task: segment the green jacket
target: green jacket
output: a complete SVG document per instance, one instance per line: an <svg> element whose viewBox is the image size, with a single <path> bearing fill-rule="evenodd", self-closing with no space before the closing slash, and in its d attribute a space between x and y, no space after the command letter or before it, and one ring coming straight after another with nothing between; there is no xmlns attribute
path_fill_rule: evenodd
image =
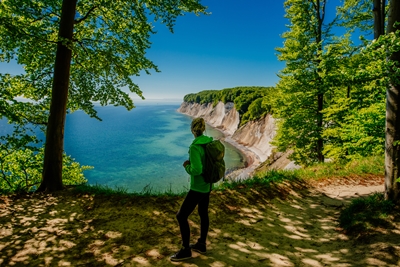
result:
<svg viewBox="0 0 400 267"><path fill-rule="evenodd" d="M210 184L205 182L203 176L201 175L203 171L203 164L205 160L205 155L203 147L200 145L209 143L214 139L211 137L202 135L195 138L189 148L189 159L190 163L185 168L186 172L191 176L190 185L190 189L197 192L206 193L210 192Z"/></svg>

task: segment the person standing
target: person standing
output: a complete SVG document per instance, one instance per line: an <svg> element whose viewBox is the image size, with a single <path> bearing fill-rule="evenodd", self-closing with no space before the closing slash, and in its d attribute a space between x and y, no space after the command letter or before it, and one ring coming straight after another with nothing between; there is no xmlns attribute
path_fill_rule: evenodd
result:
<svg viewBox="0 0 400 267"><path fill-rule="evenodd" d="M192 254L191 250L193 250L203 254L206 253L206 242L209 226L209 219L208 212L209 200L212 184L204 182L204 178L202 175L205 158L205 153L202 146L211 142L213 138L202 134L205 132L205 122L203 118L194 118L191 124L191 131L195 138L189 148L189 160L184 161L183 166L190 177L190 189L185 198L176 216L179 224L182 240L182 248L176 253L170 257L171 261L182 261L191 258ZM200 218L200 237L195 244L190 244L190 229L188 221L188 217L194 210L198 205L198 211Z"/></svg>

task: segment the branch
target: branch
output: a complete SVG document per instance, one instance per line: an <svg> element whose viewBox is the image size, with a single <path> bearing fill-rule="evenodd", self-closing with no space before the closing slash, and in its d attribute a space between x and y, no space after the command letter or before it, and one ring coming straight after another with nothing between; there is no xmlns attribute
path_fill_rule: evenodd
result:
<svg viewBox="0 0 400 267"><path fill-rule="evenodd" d="M86 55L90 55L89 54L86 48L83 44L81 40L80 42L78 39L73 39L73 41L77 42L79 44L86 54Z"/></svg>
<svg viewBox="0 0 400 267"><path fill-rule="evenodd" d="M318 9L316 3L312 0L310 0L310 1L316 11ZM318 1L320 0L316 0Z"/></svg>
<svg viewBox="0 0 400 267"><path fill-rule="evenodd" d="M43 77L47 75L49 75L49 76L53 74L53 71L49 71L45 72L41 74L31 81L33 86L35 85L35 82L39 80ZM31 82L27 79L26 80L28 83Z"/></svg>
<svg viewBox="0 0 400 267"><path fill-rule="evenodd" d="M82 64L78 59L79 57L77 56L77 52L76 54L75 52L73 57L77 65L78 63L79 67L80 65L82 69L86 70L87 74L88 73L94 74L90 71L84 66Z"/></svg>
<svg viewBox="0 0 400 267"><path fill-rule="evenodd" d="M29 123L37 125L43 125L47 126L48 122L42 121L38 121L32 120L26 117L22 116L20 117L22 117L28 121Z"/></svg>
<svg viewBox="0 0 400 267"><path fill-rule="evenodd" d="M93 10L97 8L97 6L93 6L86 14L86 15L79 19L74 21L74 24L78 24L86 19L87 19L87 18Z"/></svg>
<svg viewBox="0 0 400 267"><path fill-rule="evenodd" d="M26 116L23 112L18 112L18 111L14 113L18 118L19 119L21 118L26 120L28 122L35 125L42 125L47 126L48 124L49 123L45 121L41 121L40 118L35 118L35 116L31 116L31 117ZM37 120L38 119L40 120Z"/></svg>
<svg viewBox="0 0 400 267"><path fill-rule="evenodd" d="M321 21L324 21L325 16L326 4L326 0L323 1L322 12Z"/></svg>
<svg viewBox="0 0 400 267"><path fill-rule="evenodd" d="M3 161L1 164L2 168L1 171L3 175L3 178L9 186L10 188L11 189L12 189L12 185L11 184L6 178L7 177L5 173L4 174L3 165Z"/></svg>
<svg viewBox="0 0 400 267"><path fill-rule="evenodd" d="M26 188L30 188L29 187L37 185L41 183L42 182L35 182L37 183L28 184L27 183Z"/></svg>
<svg viewBox="0 0 400 267"><path fill-rule="evenodd" d="M5 22L4 24L5 28L9 31L9 35L12 36L14 35L16 37L27 36L44 42L49 43L57 44L59 42L49 40L42 38L39 36L28 33L24 31L22 27L17 27L10 23ZM3 20L2 22L4 22Z"/></svg>
<svg viewBox="0 0 400 267"><path fill-rule="evenodd" d="M322 25L323 28L326 33L330 33L332 28L333 27L334 27L339 19L339 18L337 15L331 22L326 25Z"/></svg>
<svg viewBox="0 0 400 267"><path fill-rule="evenodd" d="M28 182L29 178L28 180L29 176L25 168L24 167L23 171L25 175L25 178L26 188L28 188Z"/></svg>

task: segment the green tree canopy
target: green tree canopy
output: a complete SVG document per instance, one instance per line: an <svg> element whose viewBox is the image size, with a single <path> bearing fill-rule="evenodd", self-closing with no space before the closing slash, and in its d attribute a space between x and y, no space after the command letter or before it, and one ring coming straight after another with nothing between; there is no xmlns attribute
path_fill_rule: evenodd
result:
<svg viewBox="0 0 400 267"><path fill-rule="evenodd" d="M9 62L13 60L24 67L24 73L18 75L0 74L0 116L6 116L9 121L22 125L28 123L41 124L46 130L46 146L44 160L42 190L54 190L62 188L63 135L66 110L72 111L81 109L93 117L97 117L93 102L98 102L102 105L121 105L129 109L135 107L126 90L143 97L142 92L134 81L134 77L142 72L158 71L157 66L146 57L146 50L150 48L149 36L154 33L154 22L158 21L164 24L172 31L176 18L187 12L198 14L205 13L205 7L201 5L199 0L147 0L125 1L99 0L90 1L84 0L43 0L9 0L0 2L0 62ZM18 97L23 97L31 102L17 101Z"/></svg>

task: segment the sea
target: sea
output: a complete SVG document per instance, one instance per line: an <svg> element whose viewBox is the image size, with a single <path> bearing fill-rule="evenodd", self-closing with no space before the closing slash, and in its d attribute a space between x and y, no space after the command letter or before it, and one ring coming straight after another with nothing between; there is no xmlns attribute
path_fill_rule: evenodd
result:
<svg viewBox="0 0 400 267"><path fill-rule="evenodd" d="M127 111L124 107L106 106L97 106L96 110L101 121L90 117L84 112L79 110L67 115L65 128L64 143L64 151L82 165L92 166L94 168L83 172L89 184L105 185L111 188L122 188L129 192L141 192L145 191L160 192L170 191L175 192L187 191L189 187L189 176L185 171L182 165L184 161L188 159L188 149L194 138L190 130L190 125L192 118L177 111L181 103L159 102L155 103L137 104L134 109ZM225 161L228 170L245 167L244 157L238 149L228 143L224 143L226 148ZM207 125L205 134L218 139L224 137L221 132ZM5 120L1 120L0 127L4 127Z"/></svg>

